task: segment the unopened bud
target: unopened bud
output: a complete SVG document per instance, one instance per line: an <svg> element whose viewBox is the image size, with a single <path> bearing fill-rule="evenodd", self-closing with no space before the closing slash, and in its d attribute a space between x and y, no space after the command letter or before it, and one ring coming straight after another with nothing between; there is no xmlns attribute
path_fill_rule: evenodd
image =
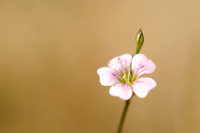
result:
<svg viewBox="0 0 200 133"><path fill-rule="evenodd" d="M138 54L140 50L141 49L144 42L144 38L142 30L140 29L137 34L136 37L136 46L137 44L136 50L136 54Z"/></svg>

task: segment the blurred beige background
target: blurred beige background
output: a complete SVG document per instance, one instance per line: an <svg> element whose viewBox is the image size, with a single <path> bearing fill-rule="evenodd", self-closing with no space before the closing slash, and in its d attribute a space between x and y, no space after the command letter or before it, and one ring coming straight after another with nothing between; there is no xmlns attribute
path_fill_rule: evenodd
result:
<svg viewBox="0 0 200 133"><path fill-rule="evenodd" d="M145 42L141 52L145 54L156 63L157 67L156 71L149 76L155 79L158 85L145 99L133 98L128 112L124 127L123 133L200 133L200 117L200 73L200 4L200 0L164 0L65 0L37 0L33 1L29 0L0 0L0 133L115 133L123 110L124 102L118 98L112 97L108 94L109 87L104 87L100 85L98 76L96 71L99 67L106 66L108 61L114 57L126 53L134 53L135 49L135 35L140 28L142 28L145 36Z"/></svg>

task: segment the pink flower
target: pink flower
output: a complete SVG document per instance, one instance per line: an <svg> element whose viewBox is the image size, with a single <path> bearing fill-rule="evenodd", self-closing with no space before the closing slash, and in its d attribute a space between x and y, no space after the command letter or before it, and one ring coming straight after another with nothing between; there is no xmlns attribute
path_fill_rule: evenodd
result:
<svg viewBox="0 0 200 133"><path fill-rule="evenodd" d="M133 58L131 54L124 54L122 55L114 58L108 63L108 67L103 67L98 69L97 72L100 78L100 81L101 85L106 86L111 86L111 87L109 91L110 95L121 98L121 99L126 100L130 99L134 92L138 97L142 98L146 97L150 90L156 87L156 83L152 78L144 77L140 77L143 75L153 73L156 67L154 63L150 60L143 54L136 54Z"/></svg>

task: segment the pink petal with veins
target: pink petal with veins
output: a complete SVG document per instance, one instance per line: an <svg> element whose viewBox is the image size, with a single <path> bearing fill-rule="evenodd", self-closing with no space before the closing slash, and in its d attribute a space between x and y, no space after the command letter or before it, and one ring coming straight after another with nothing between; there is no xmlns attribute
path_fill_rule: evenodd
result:
<svg viewBox="0 0 200 133"><path fill-rule="evenodd" d="M123 54L123 55L116 57L109 61L108 66L120 72L125 72L130 66L130 64L132 60L132 55L130 54Z"/></svg>
<svg viewBox="0 0 200 133"><path fill-rule="evenodd" d="M146 97L150 90L156 87L156 83L152 78L144 77L142 78L140 78L133 83L132 88L134 92L138 97L142 98Z"/></svg>
<svg viewBox="0 0 200 133"><path fill-rule="evenodd" d="M117 72L116 74L116 71L108 67L101 67L103 68L99 68L97 71L98 74L100 78L100 81L101 85L106 86L110 86L117 82L119 82L117 77L116 76Z"/></svg>
<svg viewBox="0 0 200 133"><path fill-rule="evenodd" d="M133 92L132 91L131 87L125 84L119 84L121 83L117 84L111 87L109 91L110 95L117 97L119 97L123 100L127 100L131 98Z"/></svg>
<svg viewBox="0 0 200 133"><path fill-rule="evenodd" d="M137 54L133 57L132 64L132 70L134 74L138 77L143 75L145 74L149 74L153 72L154 72L154 71L156 67L156 66L151 60L147 59L147 57L143 54Z"/></svg>

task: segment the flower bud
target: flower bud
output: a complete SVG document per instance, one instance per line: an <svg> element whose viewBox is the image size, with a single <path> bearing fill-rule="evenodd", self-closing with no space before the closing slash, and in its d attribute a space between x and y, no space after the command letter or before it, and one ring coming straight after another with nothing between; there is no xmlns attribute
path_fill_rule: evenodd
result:
<svg viewBox="0 0 200 133"><path fill-rule="evenodd" d="M136 49L136 54L138 54L140 50L141 49L144 42L144 38L142 30L140 29L137 34L136 37L136 46L137 44Z"/></svg>

